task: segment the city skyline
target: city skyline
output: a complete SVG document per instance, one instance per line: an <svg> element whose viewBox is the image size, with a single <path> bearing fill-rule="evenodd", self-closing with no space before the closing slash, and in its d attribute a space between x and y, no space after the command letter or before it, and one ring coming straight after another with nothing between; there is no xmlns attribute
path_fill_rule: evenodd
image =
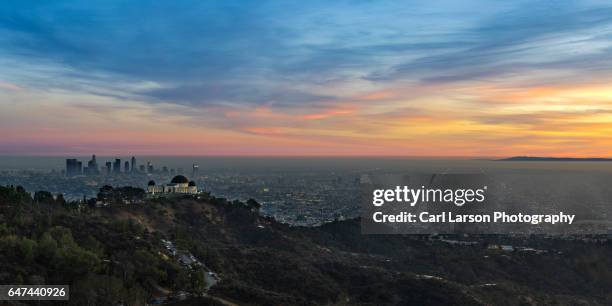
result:
<svg viewBox="0 0 612 306"><path fill-rule="evenodd" d="M102 164L98 165L96 154L92 154L90 160L85 163L78 158L65 158L65 169L60 172L67 177L82 176L97 176L104 175L108 176L112 175L129 174L150 174L157 173L174 175L175 174L184 174L183 168L179 167L176 169L164 165L159 168L155 168L154 164L149 159L145 163L137 164L137 160L135 156L130 156L132 157L125 161L118 157L113 158L104 162L104 167ZM192 163L191 176L196 178L199 174L199 163Z"/></svg>
<svg viewBox="0 0 612 306"><path fill-rule="evenodd" d="M457 156L472 157L528 155L535 156L612 157L612 40L612 6L603 1L531 2L446 1L426 3L349 1L333 2L227 1L219 2L180 1L175 3L58 1L51 3L8 1L0 4L0 128L3 132L0 155L86 156L95 151L102 155L175 156Z"/></svg>

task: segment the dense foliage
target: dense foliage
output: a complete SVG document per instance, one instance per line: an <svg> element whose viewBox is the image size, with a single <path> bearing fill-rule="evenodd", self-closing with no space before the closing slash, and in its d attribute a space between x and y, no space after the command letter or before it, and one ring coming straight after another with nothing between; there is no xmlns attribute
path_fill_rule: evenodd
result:
<svg viewBox="0 0 612 306"><path fill-rule="evenodd" d="M198 199L192 197L148 200L141 204L125 204L121 201L110 207L98 208L66 201L62 198L42 191L31 195L20 187L0 187L0 284L71 284L70 305L140 305L171 292L189 292L191 298L174 303L194 305L233 303L261 305L330 304L359 304L363 305L408 304L428 305L459 304L606 304L611 302L612 274L612 249L609 242L589 242L527 238L489 237L490 242L529 245L548 250L545 254L507 252L486 249L486 242L472 247L456 246L418 236L361 236L358 220L335 222L316 228L292 227L258 215L260 203L229 201L205 195ZM221 281L204 294L206 283L201 270L185 268L163 248L162 239L173 241L177 248L187 250L220 276ZM117 195L139 196L138 189L108 189L106 195L118 200Z"/></svg>

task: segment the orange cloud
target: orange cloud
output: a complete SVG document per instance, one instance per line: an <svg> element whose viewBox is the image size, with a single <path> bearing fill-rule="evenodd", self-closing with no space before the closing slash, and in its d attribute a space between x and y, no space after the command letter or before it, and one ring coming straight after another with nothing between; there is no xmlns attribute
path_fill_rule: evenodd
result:
<svg viewBox="0 0 612 306"><path fill-rule="evenodd" d="M337 116L340 116L352 114L355 111L348 109L333 109L335 110L330 110L323 112L311 114L303 115L302 114L301 118L307 120L313 120L324 119Z"/></svg>
<svg viewBox="0 0 612 306"><path fill-rule="evenodd" d="M389 99L395 96L395 94L390 90L382 90L384 91L379 91L373 92L357 98L357 99L362 100L382 100Z"/></svg>

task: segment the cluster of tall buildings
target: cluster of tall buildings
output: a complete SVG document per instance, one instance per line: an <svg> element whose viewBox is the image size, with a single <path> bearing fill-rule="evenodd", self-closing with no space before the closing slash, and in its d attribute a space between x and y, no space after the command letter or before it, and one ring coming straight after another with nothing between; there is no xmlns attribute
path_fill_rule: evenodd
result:
<svg viewBox="0 0 612 306"><path fill-rule="evenodd" d="M69 177L84 175L88 176L92 176L104 174L108 175L142 173L158 173L174 175L177 172L173 169L168 170L168 168L164 166L161 170L156 170L151 162L147 161L146 165L137 165L134 155L130 160L123 163L121 159L117 158L113 161L106 161L104 166L99 167L96 159L96 155L92 155L91 161L90 159L84 167L82 162L76 159L66 159L66 166L65 175ZM192 176L196 178L199 174L199 164L193 164L192 171ZM184 171L179 167L178 174Z"/></svg>
<svg viewBox="0 0 612 306"><path fill-rule="evenodd" d="M122 171L121 159L116 158L114 162L107 161L103 167L99 167L96 159L96 155L92 155L91 161L90 159L84 167L82 162L76 159L66 159L66 166L65 175L69 177L83 175L94 175L107 174L107 175L123 173L133 173L138 171L136 164L136 158L132 156L131 161L125 161ZM144 166L140 167L144 170Z"/></svg>

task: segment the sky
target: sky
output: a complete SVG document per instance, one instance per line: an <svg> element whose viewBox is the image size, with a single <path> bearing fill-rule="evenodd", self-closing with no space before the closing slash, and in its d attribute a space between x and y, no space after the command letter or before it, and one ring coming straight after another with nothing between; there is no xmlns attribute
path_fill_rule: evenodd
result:
<svg viewBox="0 0 612 306"><path fill-rule="evenodd" d="M8 1L0 1L0 155L249 155L332 156L545 156L612 157L612 6L604 1L204 1Z"/></svg>

